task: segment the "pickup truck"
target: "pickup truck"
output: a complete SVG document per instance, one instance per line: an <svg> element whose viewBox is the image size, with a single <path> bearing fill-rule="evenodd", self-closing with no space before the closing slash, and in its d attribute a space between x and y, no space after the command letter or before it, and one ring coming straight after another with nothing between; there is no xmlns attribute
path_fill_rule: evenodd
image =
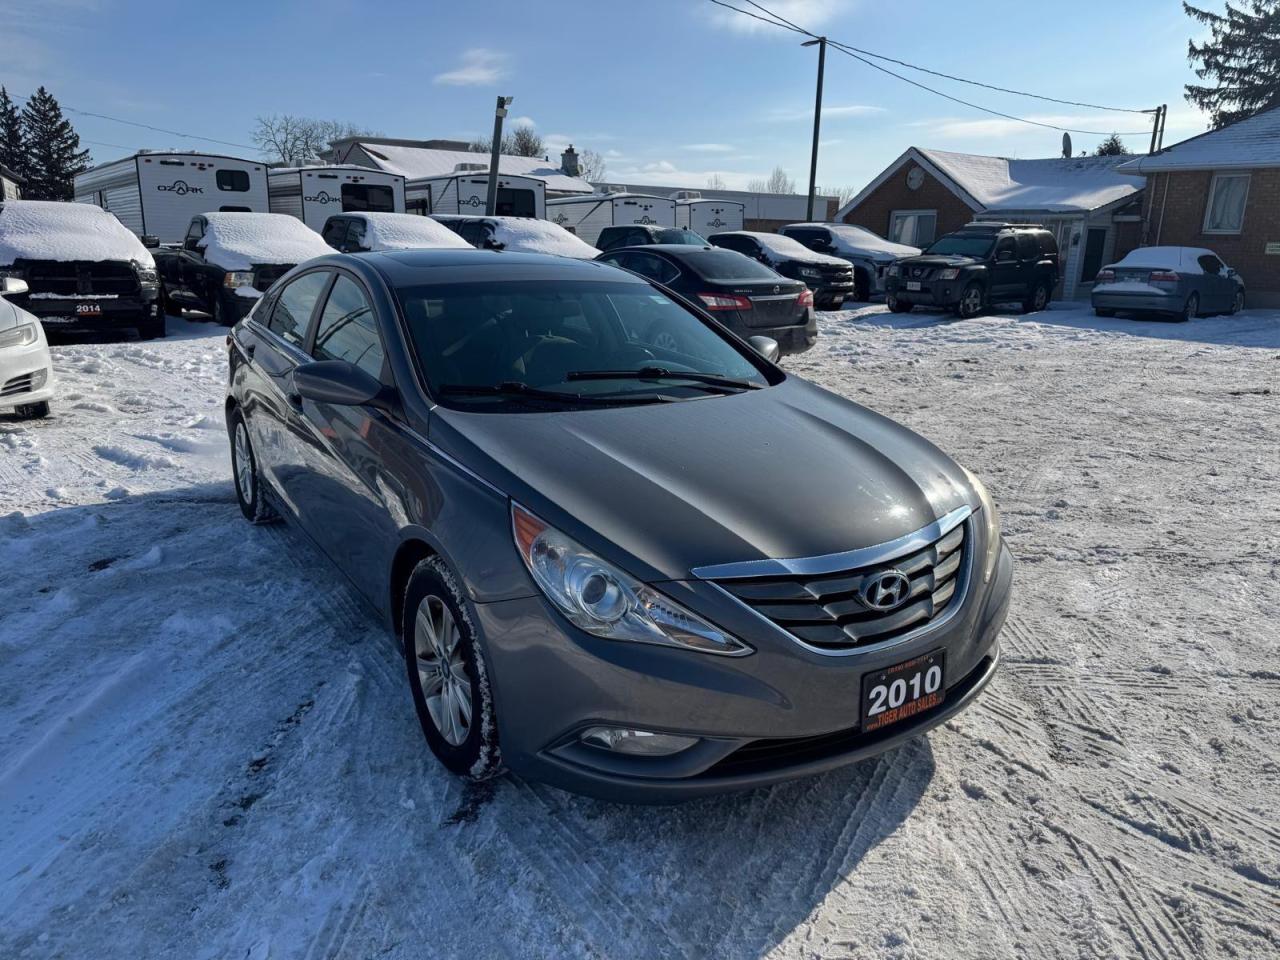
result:
<svg viewBox="0 0 1280 960"><path fill-rule="evenodd" d="M208 312L216 322L230 326L247 314L261 295L278 279L300 262L333 253L321 236L292 215L245 212L210 212L193 217L181 247L160 247L154 253L168 310L190 309Z"/></svg>

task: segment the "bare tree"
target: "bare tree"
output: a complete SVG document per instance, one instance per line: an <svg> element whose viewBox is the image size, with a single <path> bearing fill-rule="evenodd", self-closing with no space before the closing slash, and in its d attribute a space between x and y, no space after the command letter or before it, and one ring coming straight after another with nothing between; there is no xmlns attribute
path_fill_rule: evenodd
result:
<svg viewBox="0 0 1280 960"><path fill-rule="evenodd" d="M794 179L788 176L782 166L775 166L769 177L765 179L756 179L748 182L748 191L761 193L792 194L797 193Z"/></svg>
<svg viewBox="0 0 1280 960"><path fill-rule="evenodd" d="M308 162L318 158L327 150L331 141L352 136L373 135L373 131L345 121L315 119L287 114L274 114L269 116L256 118L256 124L251 136L254 143L269 160L294 165Z"/></svg>
<svg viewBox="0 0 1280 960"><path fill-rule="evenodd" d="M718 172L714 172L707 177L706 182L706 188L712 190L727 190L727 185L722 175Z"/></svg>
<svg viewBox="0 0 1280 960"><path fill-rule="evenodd" d="M859 188L851 185L845 185L836 187L828 187L818 186L815 193L819 196L824 196L835 197L837 201L837 209L841 208L859 192Z"/></svg>
<svg viewBox="0 0 1280 960"><path fill-rule="evenodd" d="M579 166L580 176L589 182L595 183L605 179L607 172L607 165L603 156L596 151L588 149L582 151L579 157Z"/></svg>
<svg viewBox="0 0 1280 960"><path fill-rule="evenodd" d="M544 140L530 125L523 125L503 134L498 153L510 156L541 157L546 155ZM488 138L476 138L469 143L467 151L478 153L491 153L492 137Z"/></svg>

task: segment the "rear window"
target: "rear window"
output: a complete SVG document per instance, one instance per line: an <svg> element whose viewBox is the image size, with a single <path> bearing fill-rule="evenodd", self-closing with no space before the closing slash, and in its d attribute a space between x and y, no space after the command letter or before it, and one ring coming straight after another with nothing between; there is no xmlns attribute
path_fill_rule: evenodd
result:
<svg viewBox="0 0 1280 960"><path fill-rule="evenodd" d="M382 185L344 183L341 187L343 211L395 212L394 193L390 186Z"/></svg>
<svg viewBox="0 0 1280 960"><path fill-rule="evenodd" d="M250 181L248 173L243 170L216 170L216 184L219 191L246 192L250 190Z"/></svg>
<svg viewBox="0 0 1280 960"><path fill-rule="evenodd" d="M778 275L771 269L743 255L729 250L714 249L689 254L686 261L692 269L708 280L753 280L776 279Z"/></svg>

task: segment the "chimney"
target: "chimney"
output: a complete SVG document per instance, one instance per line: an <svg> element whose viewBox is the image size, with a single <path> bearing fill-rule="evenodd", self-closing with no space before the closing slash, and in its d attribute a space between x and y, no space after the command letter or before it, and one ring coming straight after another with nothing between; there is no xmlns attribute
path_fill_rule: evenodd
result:
<svg viewBox="0 0 1280 960"><path fill-rule="evenodd" d="M580 171L578 159L578 155L571 143L568 148L562 153L561 160L561 169L567 176L576 177L580 176Z"/></svg>

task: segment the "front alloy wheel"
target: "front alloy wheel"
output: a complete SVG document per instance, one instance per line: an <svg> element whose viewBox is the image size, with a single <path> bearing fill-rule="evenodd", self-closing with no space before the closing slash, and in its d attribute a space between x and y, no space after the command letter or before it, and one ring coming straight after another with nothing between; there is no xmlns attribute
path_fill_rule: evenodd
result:
<svg viewBox="0 0 1280 960"><path fill-rule="evenodd" d="M980 284L975 281L966 286L956 307L957 314L964 320L978 316L982 311L984 306L984 299L983 290Z"/></svg>
<svg viewBox="0 0 1280 960"><path fill-rule="evenodd" d="M471 684L461 654L459 629L451 613L440 597L430 593L420 602L414 623L414 652L420 684L426 708L435 728L450 745L458 748L465 742L470 732L473 714Z"/></svg>

